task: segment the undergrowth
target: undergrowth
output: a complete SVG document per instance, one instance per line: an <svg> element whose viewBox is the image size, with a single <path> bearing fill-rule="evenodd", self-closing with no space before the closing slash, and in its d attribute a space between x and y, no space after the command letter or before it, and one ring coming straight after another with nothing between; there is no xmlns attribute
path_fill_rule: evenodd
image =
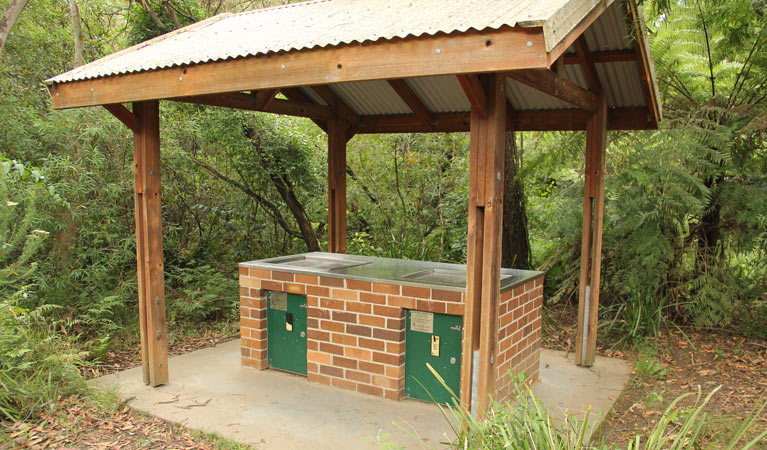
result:
<svg viewBox="0 0 767 450"><path fill-rule="evenodd" d="M498 450L505 449L536 450L606 450L619 448L602 440L598 433L598 423L592 421L592 411L587 411L583 420L567 415L560 419L552 417L546 408L524 382L524 374L515 377L516 396L513 400L502 402L492 400L485 418L479 419L460 406L459 399L434 369L429 367L433 374L452 395L452 403L438 406L457 437L448 447L454 449ZM762 399L746 418L737 426L727 442L704 443L702 432L709 418L705 408L721 386L713 390L704 397L700 388L696 394L690 393L682 395L673 400L658 420L656 426L646 434L636 434L630 441L626 450L668 450L724 448L728 450L747 450L763 442L767 436L767 430L758 432L749 440L745 437L751 432L758 418L767 406L767 400ZM379 439L379 447L389 449L402 448L385 436ZM691 397L696 397L690 407L678 406ZM424 443L425 448L432 448Z"/></svg>

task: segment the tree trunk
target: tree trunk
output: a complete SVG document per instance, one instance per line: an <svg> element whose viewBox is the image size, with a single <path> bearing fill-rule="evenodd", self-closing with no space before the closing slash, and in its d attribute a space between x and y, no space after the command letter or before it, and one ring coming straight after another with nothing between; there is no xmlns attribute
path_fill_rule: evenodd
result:
<svg viewBox="0 0 767 450"><path fill-rule="evenodd" d="M3 14L0 18L0 56L2 55L2 51L6 40L11 30L15 24L24 8L25 8L29 0L11 0L9 4L7 5Z"/></svg>
<svg viewBox="0 0 767 450"><path fill-rule="evenodd" d="M319 240L317 237L317 233L313 227L311 221L306 212L304 207L296 195L293 183L284 176L285 175L272 173L269 167L264 166L274 162L266 162L264 157L260 156L259 161L266 172L270 173L269 177L281 197L296 221L300 232L309 252L321 251ZM263 152L262 144L258 136L257 130L251 126L247 126L244 131L246 136L252 141L258 153Z"/></svg>
<svg viewBox="0 0 767 450"><path fill-rule="evenodd" d="M73 32L74 51L73 62L73 67L78 67L84 65L84 60L83 56L84 50L84 42L81 18L78 3L77 5L77 0L68 0Z"/></svg>
<svg viewBox="0 0 767 450"><path fill-rule="evenodd" d="M708 206L707 211L703 214L698 231L697 248L698 246L698 255L697 262L699 271L705 270L705 266L722 255L720 246L721 234L720 225L721 205L719 199L719 185L722 180L721 175L713 176L706 180L704 184L711 190L713 194Z"/></svg>
<svg viewBox="0 0 767 450"><path fill-rule="evenodd" d="M308 251L313 252L321 250L317 235L307 214L303 206L300 202L295 194L293 187L289 180L282 176L272 176L271 179L275 187L294 217L298 225L303 238L307 246Z"/></svg>
<svg viewBox="0 0 767 450"><path fill-rule="evenodd" d="M523 181L519 173L521 169L521 152L517 149L514 131L508 131L506 135L505 160L505 181L503 203L503 214L501 260L502 267L529 270L531 265L531 254L527 224L526 203Z"/></svg>

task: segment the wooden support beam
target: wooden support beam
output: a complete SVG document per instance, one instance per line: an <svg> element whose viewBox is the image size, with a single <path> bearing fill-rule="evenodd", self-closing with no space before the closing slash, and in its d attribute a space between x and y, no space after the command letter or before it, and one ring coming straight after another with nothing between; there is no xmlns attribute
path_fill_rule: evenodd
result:
<svg viewBox="0 0 767 450"><path fill-rule="evenodd" d="M118 103L119 104L111 104L103 105L103 107L134 132L139 132L139 123L137 117L129 110L123 105Z"/></svg>
<svg viewBox="0 0 767 450"><path fill-rule="evenodd" d="M486 107L487 101L487 96L477 76L472 74L468 74L464 75L457 75L457 78L465 94L471 105L472 111L475 111L483 120L487 117Z"/></svg>
<svg viewBox="0 0 767 450"><path fill-rule="evenodd" d="M267 104L263 108L259 108L257 97L243 93L227 93L225 94L218 94L173 98L168 100L190 103L247 110L268 112L293 116L304 117L325 121L336 117L335 111L330 107L299 101L278 99L274 98Z"/></svg>
<svg viewBox="0 0 767 450"><path fill-rule="evenodd" d="M159 113L159 101L147 101L134 103L133 110L140 124L139 131L134 132L134 193L137 251L138 288L140 323L142 366L145 383L154 386L168 383L167 333L165 311L161 197Z"/></svg>
<svg viewBox="0 0 767 450"><path fill-rule="evenodd" d="M425 132L468 132L470 127L470 113L446 113L433 115L435 126L431 129L426 127L420 119L413 114L378 116L363 116L365 124L356 130L357 134L398 133ZM563 109L561 110L517 111L512 115L507 115L507 128L517 131L585 131L588 118L591 114L585 111L576 109ZM620 109L611 109L608 120L608 130L645 130L654 128L648 111L644 108L622 108Z"/></svg>
<svg viewBox="0 0 767 450"><path fill-rule="evenodd" d="M289 100L297 101L305 103L313 103L313 101L298 88L281 88L281 93ZM320 128L327 133L328 129L327 125L327 121L313 118L309 120L311 120Z"/></svg>
<svg viewBox="0 0 767 450"><path fill-rule="evenodd" d="M601 269L602 232L604 209L604 182L607 116L608 115L606 98L603 93L599 98L600 108L588 121L586 133L586 163L585 172L580 276L579 283L579 301L575 359L577 364L588 367L594 364L595 357Z"/></svg>
<svg viewBox="0 0 767 450"><path fill-rule="evenodd" d="M254 108L257 110L264 110L268 108L272 103L279 92L279 89L263 89L258 91L254 91L251 95L255 97L255 101Z"/></svg>
<svg viewBox="0 0 767 450"><path fill-rule="evenodd" d="M310 87L331 107L335 109L337 118L345 121L355 127L357 127L360 123L360 118L329 86L318 85Z"/></svg>
<svg viewBox="0 0 767 450"><path fill-rule="evenodd" d="M591 55L593 63L603 63L624 62L637 61L637 56L634 50L631 50L613 50L592 52ZM581 57L577 54L566 54L562 56L565 64L581 64L582 62Z"/></svg>
<svg viewBox="0 0 767 450"><path fill-rule="evenodd" d="M352 136L349 131L350 125L342 120L329 120L328 125L328 251L334 253L346 253L346 199L346 144Z"/></svg>
<svg viewBox="0 0 767 450"><path fill-rule="evenodd" d="M501 74L490 74L486 78L487 105L485 118L472 109L471 118L470 171L467 284L462 351L461 404L468 409L471 405L472 367L473 352L478 336L479 343L477 416L481 418L487 412L490 396L494 394L497 371L494 363L497 358L497 309L500 293L501 245L504 179L506 113L505 76Z"/></svg>
<svg viewBox="0 0 767 450"><path fill-rule="evenodd" d="M400 97L427 128L432 129L434 128L433 118L432 114L404 79L393 79L387 81L390 85Z"/></svg>
<svg viewBox="0 0 767 450"><path fill-rule="evenodd" d="M597 93L601 92L602 88L600 80L594 64L593 57L588 47L585 37L582 35L575 41L574 45L577 53L581 60L581 66L586 78L590 91Z"/></svg>
<svg viewBox="0 0 767 450"><path fill-rule="evenodd" d="M595 112L597 108L597 96L573 82L563 77L559 77L556 73L547 69L542 70L530 70L509 72L507 75L514 80L524 84L589 112Z"/></svg>
<svg viewBox="0 0 767 450"><path fill-rule="evenodd" d="M156 99L164 99L197 95L257 90L271 88L294 87L367 80L378 80L467 73L482 73L548 67L542 28L503 27L497 30L469 31L456 35L439 34L326 47L300 51L290 51L133 73L81 81L51 84L50 89L53 109L57 109Z"/></svg>

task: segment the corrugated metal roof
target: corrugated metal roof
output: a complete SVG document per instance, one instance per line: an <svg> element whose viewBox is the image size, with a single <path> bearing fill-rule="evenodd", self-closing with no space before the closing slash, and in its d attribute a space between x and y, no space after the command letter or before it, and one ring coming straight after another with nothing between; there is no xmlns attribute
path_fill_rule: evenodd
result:
<svg viewBox="0 0 767 450"><path fill-rule="evenodd" d="M341 99L348 106L354 110L357 114L363 115L405 114L412 113L407 105L390 85L387 81L372 81L354 82L332 85L331 88Z"/></svg>
<svg viewBox="0 0 767 450"><path fill-rule="evenodd" d="M607 9L592 25L584 34L587 43L589 48L592 52L596 51L617 50L632 48L633 44L629 35L623 8L620 2L616 2Z"/></svg>
<svg viewBox="0 0 767 450"><path fill-rule="evenodd" d="M599 3L609 4L614 0L485 0L480 4L475 0L388 0L381 2L358 0L314 0L305 2L229 15L218 16L162 36L93 62L48 80L51 84L80 80L279 52L408 37L500 28L504 26L542 27L547 50L551 49Z"/></svg>
<svg viewBox="0 0 767 450"><path fill-rule="evenodd" d="M607 96L608 106L612 108L642 107L646 106L636 62L599 63L595 65L603 89ZM470 104L455 76L430 77L413 78L405 80L426 107L434 113L470 111ZM593 52L608 50L624 50L631 49L633 44L629 37L620 2L615 2L592 25L584 34L589 48ZM566 109L577 109L577 107L528 86L512 80L507 80L507 96L513 108L518 111ZM398 107L384 106L391 103L391 92L371 89L363 92L357 90L355 99L349 98L348 104L362 115L389 114L403 113L402 108L408 108L403 104ZM584 88L589 88L581 66L576 64L569 64L564 67L563 76ZM333 85L337 91L343 91L346 84ZM572 46L565 53L574 53ZM363 109L359 109L361 104L370 105ZM404 113L410 113L409 109L405 109Z"/></svg>
<svg viewBox="0 0 767 450"><path fill-rule="evenodd" d="M433 112L438 113L462 112L470 110L470 104L463 91L456 77L452 76L440 76L436 77L430 77L414 78L405 80L414 92L428 109Z"/></svg>

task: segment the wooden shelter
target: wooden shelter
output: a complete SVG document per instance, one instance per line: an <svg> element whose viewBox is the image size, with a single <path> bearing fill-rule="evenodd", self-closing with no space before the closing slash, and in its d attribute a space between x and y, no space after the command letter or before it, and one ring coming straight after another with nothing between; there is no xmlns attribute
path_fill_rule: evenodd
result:
<svg viewBox="0 0 767 450"><path fill-rule="evenodd" d="M479 349L478 389L480 413L487 408L487 393L492 391L492 360L498 303L506 130L586 130L582 247L576 361L586 367L594 362L600 278L606 136L607 129L656 129L661 113L654 72L641 16L630 1L610 0L418 0L390 0L385 3L359 0L317 0L237 14L223 14L116 53L48 80L54 110L102 105L134 132L135 207L142 364L146 383L155 386L168 382L160 190L159 99L307 117L328 133L328 251L346 252L346 144L355 134L419 132L471 132L467 279L463 347L466 356ZM471 405L472 357L464 357L461 369L461 404Z"/></svg>

